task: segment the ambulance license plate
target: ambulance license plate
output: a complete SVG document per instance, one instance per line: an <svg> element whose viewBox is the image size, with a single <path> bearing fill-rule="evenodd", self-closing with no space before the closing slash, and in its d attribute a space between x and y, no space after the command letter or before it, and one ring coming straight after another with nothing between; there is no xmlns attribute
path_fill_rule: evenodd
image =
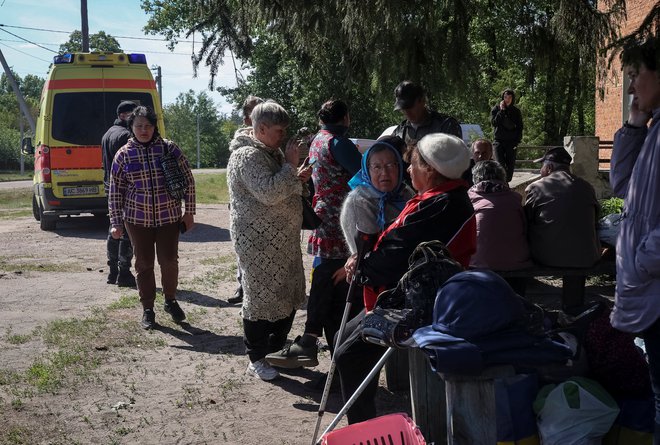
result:
<svg viewBox="0 0 660 445"><path fill-rule="evenodd" d="M91 195L99 194L99 190L98 186L83 186L79 187L64 187L63 192L64 196L70 196Z"/></svg>

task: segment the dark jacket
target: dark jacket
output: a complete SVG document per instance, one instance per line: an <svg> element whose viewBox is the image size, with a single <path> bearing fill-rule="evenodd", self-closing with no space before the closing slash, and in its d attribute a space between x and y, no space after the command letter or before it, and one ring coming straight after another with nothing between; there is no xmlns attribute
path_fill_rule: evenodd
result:
<svg viewBox="0 0 660 445"><path fill-rule="evenodd" d="M401 213L403 221L397 220L392 224L393 228L386 230L379 240L374 250L365 257L362 266L363 277L366 277L366 284L372 286L390 286L396 283L408 269L408 259L419 243L432 240L438 240L446 244L454 257L465 266L469 265L470 257L476 250L476 226L473 207L468 197L466 184L459 179L448 183L442 192L430 191L419 197L411 199Z"/></svg>
<svg viewBox="0 0 660 445"><path fill-rule="evenodd" d="M394 130L393 135L399 136L405 141L406 145L415 145L420 139L428 134L435 133L442 133L454 135L462 139L462 130L458 121L454 118L431 110L428 119L422 123L415 129L408 120L402 121Z"/></svg>
<svg viewBox="0 0 660 445"><path fill-rule="evenodd" d="M495 141L506 142L512 143L515 145L519 144L522 138L523 126L522 116L520 111L513 103L503 110L500 109L499 103L492 108L491 113L491 123L494 128L494 137Z"/></svg>
<svg viewBox="0 0 660 445"><path fill-rule="evenodd" d="M116 119L112 127L109 128L104 135L101 142L102 150L104 174L104 184L106 189L106 193L108 192L110 175L113 159L118 150L127 143L130 136L130 133L127 122L119 119Z"/></svg>

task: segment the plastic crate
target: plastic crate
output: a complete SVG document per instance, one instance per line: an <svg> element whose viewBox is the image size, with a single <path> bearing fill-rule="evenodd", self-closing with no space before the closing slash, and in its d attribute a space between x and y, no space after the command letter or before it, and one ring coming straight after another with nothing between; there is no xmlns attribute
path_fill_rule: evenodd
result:
<svg viewBox="0 0 660 445"><path fill-rule="evenodd" d="M379 417L344 427L335 431L330 432L323 436L322 441L322 445L379 445L383 444L390 445L426 445L425 440L418 428L410 417L404 413L396 413Z"/></svg>

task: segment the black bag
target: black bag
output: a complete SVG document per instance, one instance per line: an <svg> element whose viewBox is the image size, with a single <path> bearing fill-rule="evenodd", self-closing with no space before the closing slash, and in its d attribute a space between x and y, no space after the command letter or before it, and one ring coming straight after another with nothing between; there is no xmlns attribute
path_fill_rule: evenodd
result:
<svg viewBox="0 0 660 445"><path fill-rule="evenodd" d="M398 282L396 288L385 291L379 295L373 312L365 317L362 334L363 338L367 341L388 346L405 347L416 329L432 323L433 307L438 289L451 277L463 270L462 266L452 258L450 253L444 244L439 241L422 242L416 247L409 259L409 269Z"/></svg>
<svg viewBox="0 0 660 445"><path fill-rule="evenodd" d="M322 224L322 220L315 212L311 204L307 198L302 197L302 217L303 215L302 224L302 229L307 230L313 230L317 228Z"/></svg>
<svg viewBox="0 0 660 445"><path fill-rule="evenodd" d="M173 199L181 200L185 197L188 187L188 180L184 173L181 169L177 159L173 155L169 141L165 141L166 153L161 158L161 165L165 181L165 185L168 193Z"/></svg>

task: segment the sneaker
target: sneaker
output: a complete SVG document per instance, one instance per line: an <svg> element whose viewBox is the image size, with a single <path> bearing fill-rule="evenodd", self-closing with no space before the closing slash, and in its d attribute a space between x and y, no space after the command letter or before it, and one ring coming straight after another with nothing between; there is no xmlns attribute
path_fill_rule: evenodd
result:
<svg viewBox="0 0 660 445"><path fill-rule="evenodd" d="M164 305L164 311L169 314L170 314L174 322L178 323L183 321L186 317L184 312L181 308L176 300L167 300Z"/></svg>
<svg viewBox="0 0 660 445"><path fill-rule="evenodd" d="M136 288L136 280L133 274L129 270L125 269L120 269L118 276L116 280L118 287L125 287Z"/></svg>
<svg viewBox="0 0 660 445"><path fill-rule="evenodd" d="M267 355L266 359L271 365L282 368L290 369L302 367L314 367L319 364L317 356L318 354L317 338L310 336L297 336L293 343L281 350Z"/></svg>
<svg viewBox="0 0 660 445"><path fill-rule="evenodd" d="M227 302L230 304L237 304L242 303L243 299L243 291L242 286L239 285L239 286L236 290L233 297L229 298L228 298Z"/></svg>
<svg viewBox="0 0 660 445"><path fill-rule="evenodd" d="M113 284L113 285L117 283L117 279L119 274L119 270L116 266L115 268L110 268L110 271L107 277L107 284Z"/></svg>
<svg viewBox="0 0 660 445"><path fill-rule="evenodd" d="M142 316L141 326L145 329L152 329L154 328L156 324L155 319L155 313L153 309L145 309L143 312L143 318Z"/></svg>
<svg viewBox="0 0 660 445"><path fill-rule="evenodd" d="M260 380L269 381L279 377L279 372L272 367L265 359L261 359L249 364L246 371L247 374L262 379Z"/></svg>

